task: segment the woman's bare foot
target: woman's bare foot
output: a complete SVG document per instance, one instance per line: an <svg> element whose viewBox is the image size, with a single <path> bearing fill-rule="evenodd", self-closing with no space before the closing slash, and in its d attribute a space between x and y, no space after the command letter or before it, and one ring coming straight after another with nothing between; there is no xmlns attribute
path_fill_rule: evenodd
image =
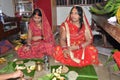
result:
<svg viewBox="0 0 120 80"><path fill-rule="evenodd" d="M103 66L103 64L101 63L99 63L98 66Z"/></svg>
<svg viewBox="0 0 120 80"><path fill-rule="evenodd" d="M55 60L55 63L61 63L59 61Z"/></svg>

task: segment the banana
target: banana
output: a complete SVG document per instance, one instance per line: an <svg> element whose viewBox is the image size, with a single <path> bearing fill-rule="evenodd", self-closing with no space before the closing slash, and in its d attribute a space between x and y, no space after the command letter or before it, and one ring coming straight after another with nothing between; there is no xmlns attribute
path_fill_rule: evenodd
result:
<svg viewBox="0 0 120 80"><path fill-rule="evenodd" d="M107 14L113 11L114 10L114 6L112 5L106 8L107 9L102 9L100 10L94 7L90 7L90 11L94 13L102 15Z"/></svg>
<svg viewBox="0 0 120 80"><path fill-rule="evenodd" d="M119 15L120 17L120 7L119 7L116 13L117 18Z"/></svg>
<svg viewBox="0 0 120 80"><path fill-rule="evenodd" d="M101 12L103 11L96 9L98 8L92 7L90 7L90 11L93 13L99 14L103 14L105 12Z"/></svg>
<svg viewBox="0 0 120 80"><path fill-rule="evenodd" d="M110 15L111 17L116 15L117 10L114 10Z"/></svg>
<svg viewBox="0 0 120 80"><path fill-rule="evenodd" d="M104 7L105 11L107 8L107 7L111 6L112 4L113 6L114 0L109 0Z"/></svg>
<svg viewBox="0 0 120 80"><path fill-rule="evenodd" d="M103 6L99 3L94 4L97 6L94 6L90 7L90 11L96 14L105 15L103 14L108 14L110 16L115 16L118 9L120 5L120 0L115 0L117 1L112 0L108 0L106 4L104 5L106 6Z"/></svg>
<svg viewBox="0 0 120 80"><path fill-rule="evenodd" d="M116 3L120 3L120 0L115 0Z"/></svg>
<svg viewBox="0 0 120 80"><path fill-rule="evenodd" d="M105 8L99 3L97 3L95 4L97 8L101 10L101 9Z"/></svg>
<svg viewBox="0 0 120 80"><path fill-rule="evenodd" d="M114 9L114 5L112 5L110 6L103 10L107 13L111 13Z"/></svg>
<svg viewBox="0 0 120 80"><path fill-rule="evenodd" d="M120 7L119 7L116 13L117 20L120 25Z"/></svg>

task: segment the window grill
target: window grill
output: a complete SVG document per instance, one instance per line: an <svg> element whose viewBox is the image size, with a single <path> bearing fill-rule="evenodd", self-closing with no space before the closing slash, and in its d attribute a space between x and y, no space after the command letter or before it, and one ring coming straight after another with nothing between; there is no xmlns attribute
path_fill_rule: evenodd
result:
<svg viewBox="0 0 120 80"><path fill-rule="evenodd" d="M92 4L99 3L107 1L108 0L56 0L57 7L58 6L64 6L77 5L81 5L79 4L84 5L88 5Z"/></svg>

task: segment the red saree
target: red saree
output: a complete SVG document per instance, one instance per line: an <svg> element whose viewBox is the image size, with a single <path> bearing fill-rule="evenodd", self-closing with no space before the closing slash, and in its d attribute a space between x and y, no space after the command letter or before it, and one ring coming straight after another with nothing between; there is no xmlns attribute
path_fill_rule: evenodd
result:
<svg viewBox="0 0 120 80"><path fill-rule="evenodd" d="M28 27L32 32L32 36L39 36L43 35L44 39L45 40L31 41L31 47L29 51L24 51L25 46L22 47L18 49L17 53L20 58L42 58L45 54L48 55L52 55L52 54L54 51L55 42L53 36L51 28L46 17L43 12L44 11L40 11L42 12L42 27L44 28L41 29L37 27L35 26L37 26L34 21L35 20L31 19Z"/></svg>
<svg viewBox="0 0 120 80"><path fill-rule="evenodd" d="M55 51L56 51L54 55L53 55L55 59L63 64L71 66L81 67L93 64L97 64L99 63L98 58L98 52L96 48L94 46L90 45L85 48L84 49L82 48L76 50L70 51L75 55L73 56L81 61L78 63L73 60L69 55L68 58L65 58L63 52L63 48L61 46L57 46L55 49ZM76 25L72 24L69 20L62 24L63 25L59 28L63 28L64 27L66 29L65 25L66 26L65 24L66 22L69 28L70 40L70 45L80 45L84 43L85 43L86 39L85 38L85 32L86 28L84 24L83 24L81 29L79 29ZM91 31L89 26L87 29L89 29L90 33L91 36ZM68 43L67 40L66 43ZM88 25L88 22L87 23ZM92 39L92 36L91 37Z"/></svg>

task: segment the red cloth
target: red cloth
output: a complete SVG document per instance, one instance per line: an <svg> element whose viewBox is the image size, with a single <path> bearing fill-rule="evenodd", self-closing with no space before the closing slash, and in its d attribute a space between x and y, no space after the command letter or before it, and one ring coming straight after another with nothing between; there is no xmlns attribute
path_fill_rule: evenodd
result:
<svg viewBox="0 0 120 80"><path fill-rule="evenodd" d="M81 67L93 64L97 64L99 63L98 56L98 51L94 46L90 45L86 47L85 50L85 55L84 60L81 59L83 51L83 50L82 48L72 51L74 55L74 57L79 59L80 60L82 61L79 63L77 63L70 58L71 57L65 58L63 52L63 48L59 46L58 45L55 49L56 53L54 54L53 55L56 60L66 65L74 66L79 67ZM66 21L66 22L68 25L70 33L70 44L73 45L80 45L86 42L85 35L85 28L84 24L83 24L81 29L80 29L75 25L70 22L69 17ZM93 37L91 33L91 30L89 26L88 29L90 30L91 40L91 44L93 39ZM66 30L65 25L64 23L63 23L60 28L64 27ZM87 23L88 25L88 22Z"/></svg>
<svg viewBox="0 0 120 80"><path fill-rule="evenodd" d="M30 28L32 32L32 36L41 36L41 34L44 38L44 40L33 41L31 42L32 46L31 44L31 49L29 51L25 52L24 49L25 46L24 46L20 48L19 48L17 52L20 58L42 58L45 54L48 55L52 55L52 54L54 51L55 42L53 36L51 28L45 15L41 9L42 15L42 23L43 29L41 30L37 27L35 26L37 26L33 20L34 19L31 19L29 25L29 30Z"/></svg>
<svg viewBox="0 0 120 80"><path fill-rule="evenodd" d="M0 54L2 54L13 48L13 45L7 40L2 40L4 41L0 41Z"/></svg>
<svg viewBox="0 0 120 80"><path fill-rule="evenodd" d="M116 51L115 53L114 51L113 57L115 60L119 68L120 68L120 51Z"/></svg>

